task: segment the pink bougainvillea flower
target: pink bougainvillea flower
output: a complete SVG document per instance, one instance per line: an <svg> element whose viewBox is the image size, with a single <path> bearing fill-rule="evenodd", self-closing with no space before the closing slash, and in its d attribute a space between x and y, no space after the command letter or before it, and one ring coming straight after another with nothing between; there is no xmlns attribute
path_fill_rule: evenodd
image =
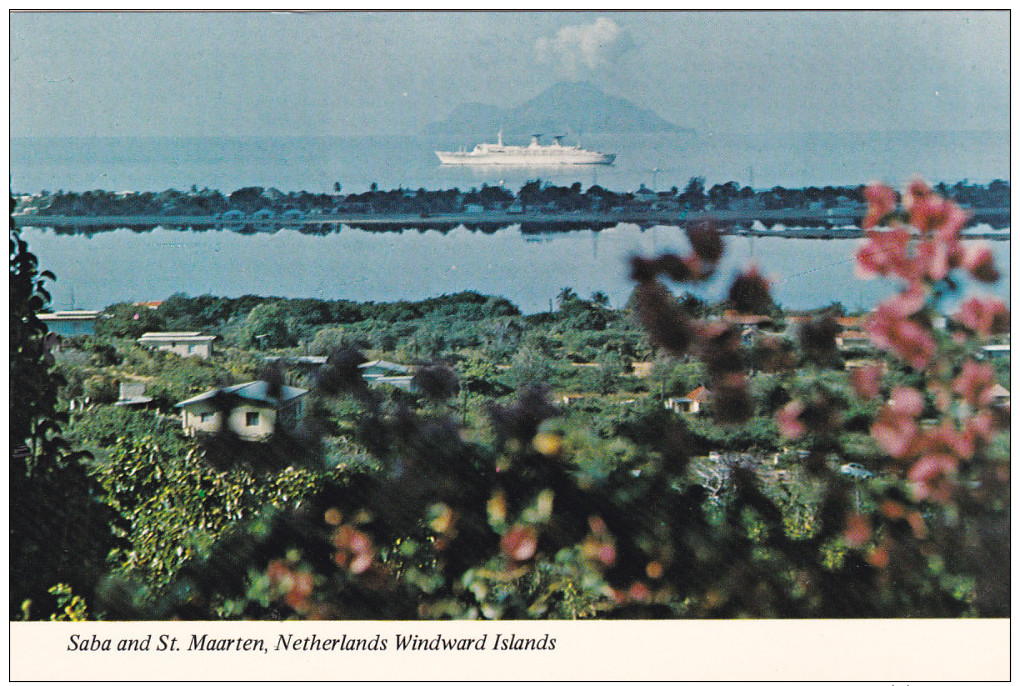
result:
<svg viewBox="0 0 1020 686"><path fill-rule="evenodd" d="M850 380L853 388L858 397L863 400L868 400L875 397L879 392L881 388L881 383L884 372L883 367L877 364L873 364L855 368L850 373Z"/></svg>
<svg viewBox="0 0 1020 686"><path fill-rule="evenodd" d="M898 459L909 457L921 434L913 417L907 413L898 411L893 407L887 406L880 409L871 427L871 434L878 444L891 456Z"/></svg>
<svg viewBox="0 0 1020 686"><path fill-rule="evenodd" d="M856 267L857 275L862 278L870 278L876 276L884 276L892 273L907 279L912 278L916 270L907 250L910 239L910 232L901 225L887 231L869 230L867 234L868 240L858 249Z"/></svg>
<svg viewBox="0 0 1020 686"><path fill-rule="evenodd" d="M872 183L864 189L864 196L868 206L868 211L863 223L863 228L867 229L878 225L883 218L895 209L897 202L897 194L893 189L886 185L879 183Z"/></svg>
<svg viewBox="0 0 1020 686"><path fill-rule="evenodd" d="M952 493L951 475L956 472L957 460L951 455L939 453L925 454L917 460L908 472L907 477L913 483L915 497L920 500L930 500L946 504L951 499Z"/></svg>
<svg viewBox="0 0 1020 686"><path fill-rule="evenodd" d="M988 245L983 242L975 245L969 245L963 249L962 265L976 280L987 283L995 283L999 278L999 273L995 266L994 257Z"/></svg>
<svg viewBox="0 0 1020 686"><path fill-rule="evenodd" d="M893 297L886 300L885 304L900 316L905 317L909 316L919 311L924 307L928 294L928 290L919 283L913 282L909 287Z"/></svg>
<svg viewBox="0 0 1020 686"><path fill-rule="evenodd" d="M987 405L991 401L990 392L995 383L995 373L993 367L987 363L978 363L969 359L964 362L961 372L955 379L952 386L953 391L962 396L967 403L974 407Z"/></svg>
<svg viewBox="0 0 1020 686"><path fill-rule="evenodd" d="M927 531L923 516L918 510L913 510L908 513L906 518L913 531L915 537L919 539L923 538L927 535Z"/></svg>
<svg viewBox="0 0 1020 686"><path fill-rule="evenodd" d="M891 558L888 548L884 546L877 547L869 554L867 559L868 563L875 567L882 568L888 566Z"/></svg>
<svg viewBox="0 0 1020 686"><path fill-rule="evenodd" d="M302 571L297 571L290 576L291 586L284 597L284 601L294 609L299 610L306 608L308 599L314 587L314 579L310 573Z"/></svg>
<svg viewBox="0 0 1020 686"><path fill-rule="evenodd" d="M953 425L951 421L947 419L941 423L932 436L931 445L937 450L949 450L961 459L968 459L974 454L974 436L966 431L958 431Z"/></svg>
<svg viewBox="0 0 1020 686"><path fill-rule="evenodd" d="M893 351L898 357L920 371L927 368L934 358L937 348L935 340L927 330L912 320L903 318L898 309L892 305L883 303L868 318L865 325L873 343L878 347Z"/></svg>
<svg viewBox="0 0 1020 686"><path fill-rule="evenodd" d="M844 537L850 545L856 547L863 546L871 540L872 530L870 519L860 513L853 513L848 516L846 527L844 531Z"/></svg>
<svg viewBox="0 0 1020 686"><path fill-rule="evenodd" d="M924 397L919 391L911 387L902 386L898 386L891 391L891 398L892 406L896 412L905 414L911 417L916 417L920 415L924 408Z"/></svg>
<svg viewBox="0 0 1020 686"><path fill-rule="evenodd" d="M891 499L885 499L880 506L880 511L882 515L891 520L895 520L903 518L906 514L906 508L902 503Z"/></svg>
<svg viewBox="0 0 1020 686"><path fill-rule="evenodd" d="M960 309L953 317L967 328L981 335L989 335L1009 332L1010 318L1009 310L1001 299L995 298L982 298L975 296L963 302Z"/></svg>
<svg viewBox="0 0 1020 686"><path fill-rule="evenodd" d="M638 581L632 584L628 591L628 594L631 599L638 602L647 602L651 600L652 596L651 592L647 585L642 582Z"/></svg>
<svg viewBox="0 0 1020 686"><path fill-rule="evenodd" d="M371 539L368 535L352 526L344 525L336 529L333 538L333 544L337 551L334 556L334 562L339 566L347 569L354 574L360 574L366 571L372 564L374 553L374 549Z"/></svg>
<svg viewBox="0 0 1020 686"><path fill-rule="evenodd" d="M920 274L934 281L940 280L946 277L955 263L959 261L958 254L958 247L953 243L941 240L927 240L921 242L917 247L917 266Z"/></svg>
<svg viewBox="0 0 1020 686"><path fill-rule="evenodd" d="M968 214L954 202L937 195L921 180L915 179L909 186L904 196L903 204L909 211L911 224L924 234L928 234L937 230L943 231L945 236L956 236L965 225L969 218Z"/></svg>
<svg viewBox="0 0 1020 686"><path fill-rule="evenodd" d="M590 535L582 541L581 548L582 555L587 559L608 567L613 565L616 561L616 547L611 537Z"/></svg>
<svg viewBox="0 0 1020 686"><path fill-rule="evenodd" d="M504 534L501 540L501 549L506 556L515 562L523 562L532 558L537 550L537 535L533 527L517 524Z"/></svg>
<svg viewBox="0 0 1020 686"><path fill-rule="evenodd" d="M930 196L933 192L929 185L920 177L915 176L907 185L904 190L902 202L904 207L909 210L913 208L918 201Z"/></svg>
<svg viewBox="0 0 1020 686"><path fill-rule="evenodd" d="M927 388L933 397L935 406L940 412L947 412L951 403L951 395L949 387L945 384L936 381L932 381Z"/></svg>
<svg viewBox="0 0 1020 686"><path fill-rule="evenodd" d="M778 410L775 415L775 420L778 427L783 434L788 438L794 440L802 436L806 430L805 426L800 419L800 415L804 408L803 404L798 400L793 400L788 403Z"/></svg>
<svg viewBox="0 0 1020 686"><path fill-rule="evenodd" d="M966 419L964 432L976 442L987 443L992 437L995 427L994 415L988 410L981 410Z"/></svg>

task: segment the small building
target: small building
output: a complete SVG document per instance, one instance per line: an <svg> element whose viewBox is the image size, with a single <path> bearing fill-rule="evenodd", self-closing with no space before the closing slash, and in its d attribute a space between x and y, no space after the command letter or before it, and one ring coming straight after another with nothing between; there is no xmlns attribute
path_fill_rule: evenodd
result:
<svg viewBox="0 0 1020 686"><path fill-rule="evenodd" d="M1000 384L994 384L987 392L990 404L994 406L1008 408L1010 407L1010 391Z"/></svg>
<svg viewBox="0 0 1020 686"><path fill-rule="evenodd" d="M200 332L146 332L137 340L139 344L175 353L183 357L195 356L205 359L212 357L214 339L218 338L213 335L205 335Z"/></svg>
<svg viewBox="0 0 1020 686"><path fill-rule="evenodd" d="M984 359L995 359L999 358L1010 357L1010 344L990 344L982 347L981 353Z"/></svg>
<svg viewBox="0 0 1020 686"><path fill-rule="evenodd" d="M399 376L378 376L370 379L366 379L370 387L377 387L381 385L388 385L406 392L417 392L417 387L413 375L403 375Z"/></svg>
<svg viewBox="0 0 1020 686"><path fill-rule="evenodd" d="M707 400L708 396L708 390L705 386L700 386L683 397L668 397L664 403L665 408L679 414L696 414L700 413L702 406Z"/></svg>
<svg viewBox="0 0 1020 686"><path fill-rule="evenodd" d="M240 438L251 441L265 440L272 436L278 426L294 426L301 417L303 399L308 390L289 386L282 386L278 395L274 396L269 393L269 384L265 381L254 381L211 391L195 396L176 405L182 412L182 423L185 433L192 436L199 432L211 433L227 429Z"/></svg>
<svg viewBox="0 0 1020 686"><path fill-rule="evenodd" d="M846 330L838 334L835 339L838 349L845 351L854 348L867 347L871 347L871 340L870 335L864 332L851 330Z"/></svg>
<svg viewBox="0 0 1020 686"><path fill-rule="evenodd" d="M412 371L411 367L383 360L373 360L359 365L362 376L368 381L381 377L392 375L409 375Z"/></svg>
<svg viewBox="0 0 1020 686"><path fill-rule="evenodd" d="M146 384L142 382L127 382L121 381L118 401L114 404L115 406L138 407L143 407L149 404L154 398L145 395L146 388Z"/></svg>
<svg viewBox="0 0 1020 686"><path fill-rule="evenodd" d="M37 317L45 323L50 332L62 337L91 336L95 334L95 323L100 315L100 311L82 310L60 311L50 313L41 313Z"/></svg>

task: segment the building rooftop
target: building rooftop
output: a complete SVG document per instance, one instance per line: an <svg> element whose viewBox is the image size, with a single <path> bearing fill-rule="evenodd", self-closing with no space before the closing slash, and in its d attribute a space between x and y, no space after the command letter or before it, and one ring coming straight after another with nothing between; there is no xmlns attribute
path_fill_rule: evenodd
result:
<svg viewBox="0 0 1020 686"><path fill-rule="evenodd" d="M395 363L382 360L374 360L358 365L363 374L367 372L380 371L397 372L405 374L411 371L411 368L406 366Z"/></svg>
<svg viewBox="0 0 1020 686"><path fill-rule="evenodd" d="M82 310L76 310L72 311L58 311L51 313L39 313L38 318L45 321L68 320L84 320L95 319L101 314L100 311Z"/></svg>
<svg viewBox="0 0 1020 686"><path fill-rule="evenodd" d="M708 389L703 386L699 386L699 387L690 392L683 398L693 402L698 401L702 401L706 399L708 393Z"/></svg>
<svg viewBox="0 0 1020 686"><path fill-rule="evenodd" d="M279 397L270 396L268 382L260 380L212 390L198 395L181 402L174 406L179 408L213 399L219 396L229 396L241 400L246 400L263 404L275 405L286 404L308 393L308 390L284 385L281 388Z"/></svg>
<svg viewBox="0 0 1020 686"><path fill-rule="evenodd" d="M141 343L158 341L162 342L173 341L181 341L204 342L214 340L218 337L214 335L206 335L199 332L146 332L137 340Z"/></svg>

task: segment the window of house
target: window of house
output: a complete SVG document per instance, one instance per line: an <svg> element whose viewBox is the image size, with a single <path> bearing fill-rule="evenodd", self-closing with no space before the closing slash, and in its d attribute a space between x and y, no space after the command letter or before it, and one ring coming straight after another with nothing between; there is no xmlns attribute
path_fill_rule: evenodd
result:
<svg viewBox="0 0 1020 686"><path fill-rule="evenodd" d="M214 413L212 412L202 412L199 416L200 422L204 423L209 421L213 419Z"/></svg>
<svg viewBox="0 0 1020 686"><path fill-rule="evenodd" d="M259 412L246 412L245 418L246 426L259 426Z"/></svg>

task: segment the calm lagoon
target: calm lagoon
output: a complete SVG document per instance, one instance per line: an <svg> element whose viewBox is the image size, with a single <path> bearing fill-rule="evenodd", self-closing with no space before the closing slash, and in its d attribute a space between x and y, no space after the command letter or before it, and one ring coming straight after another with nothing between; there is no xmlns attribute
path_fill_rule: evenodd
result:
<svg viewBox="0 0 1020 686"><path fill-rule="evenodd" d="M122 229L87 235L59 235L50 229L24 228L23 234L42 266L59 277L51 289L54 308L102 308L114 302L162 300L176 292L225 296L256 295L368 301L414 300L466 290L507 297L527 313L548 310L561 288L570 287L585 298L595 291L607 293L614 308L624 305L634 286L628 277L628 258L634 254L651 255L663 250L687 250L687 243L681 228L660 226L643 229L628 223L609 228L534 235L522 233L518 225L489 234L460 227L446 233L435 231L370 232L347 227L327 235L311 235L292 230L246 235L224 230L194 231L158 228L144 232ZM871 307L897 288L886 280L858 280L853 273L853 256L861 239L821 239L727 236L726 252L717 278L691 292L710 300L721 298L732 274L751 261L773 282L773 297L785 308L813 308L840 301L849 311ZM1009 241L989 242L1003 278L990 290L1009 302Z"/></svg>

